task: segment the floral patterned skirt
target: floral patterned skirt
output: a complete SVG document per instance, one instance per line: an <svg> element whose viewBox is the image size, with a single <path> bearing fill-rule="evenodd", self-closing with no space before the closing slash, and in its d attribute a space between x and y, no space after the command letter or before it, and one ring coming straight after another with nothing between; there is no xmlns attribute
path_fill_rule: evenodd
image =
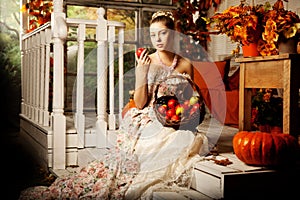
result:
<svg viewBox="0 0 300 200"><path fill-rule="evenodd" d="M205 136L194 133L190 131L178 130L168 127L163 127L156 119L153 109L151 107L140 110L133 108L128 111L124 117L118 133L116 147L111 149L103 159L93 161L81 169L80 172L57 178L49 187L39 186L28 188L22 191L19 200L32 199L115 199L151 199L153 191L164 188L176 189L181 188L187 188L190 183L191 171L193 164L201 159L199 152L205 140Z"/></svg>

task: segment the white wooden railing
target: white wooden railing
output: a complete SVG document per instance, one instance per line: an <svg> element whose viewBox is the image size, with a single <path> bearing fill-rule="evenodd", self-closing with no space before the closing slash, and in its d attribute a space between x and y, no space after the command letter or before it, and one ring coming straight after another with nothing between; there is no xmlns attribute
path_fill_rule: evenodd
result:
<svg viewBox="0 0 300 200"><path fill-rule="evenodd" d="M77 37L78 45L76 91L76 104L75 125L78 135L78 147L82 148L86 145L84 133L85 131L85 117L83 112L84 108L84 44L86 38L85 36L86 28L96 28L97 56L97 111L96 134L96 146L99 148L108 146L107 135L107 129L112 130L116 130L119 118L117 117L121 116L121 112L124 106L123 69L123 55L124 33L125 26L122 22L109 21L103 20L103 10L99 9L99 17L97 21L95 20L69 19L66 20L69 27L78 27L78 33ZM119 113L115 113L114 106L115 99L114 84L114 62L117 58L118 62L119 94ZM107 108L107 102L106 98L109 94L109 108ZM114 47L115 43L118 42L117 53ZM109 80L109 87L107 87L107 80ZM109 110L109 114L107 119L107 110ZM116 53L118 57L115 57Z"/></svg>
<svg viewBox="0 0 300 200"><path fill-rule="evenodd" d="M50 24L46 24L38 30L26 35L22 38L22 94L21 113L25 115L32 120L37 123L44 126L50 126L50 114L48 109L49 103L49 89L50 67L50 53L51 33Z"/></svg>
<svg viewBox="0 0 300 200"><path fill-rule="evenodd" d="M52 158L54 169L64 169L66 165L66 117L64 113L64 66L64 45L67 39L67 27L77 27L77 40L78 44L77 63L76 92L76 102L74 126L77 132L77 147L82 148L92 145L86 144L85 137L84 92L84 44L86 40L86 28L94 28L96 33L95 43L97 42L97 117L95 125L96 129L93 136L93 142L97 148L108 147L108 130L113 130L117 129L118 117L121 117L121 112L124 105L123 99L124 95L123 88L123 63L124 23L104 20L104 8L98 8L98 20L92 20L72 19L66 18L62 10L62 6L54 4L54 11L52 14L51 23L46 24L30 33L23 35L22 40L22 90L21 113L34 123L40 126L50 128L48 134L52 134L51 148L53 149ZM114 103L115 99L114 88L114 61L118 59L119 95L119 113L114 113ZM49 82L53 81L53 86L52 93L50 93ZM53 70L53 80L50 76L51 66ZM109 108L107 108L107 95L109 98ZM115 51L116 41L118 47ZM53 45L53 51L49 48ZM53 94L51 102L50 94ZM49 61L53 58L53 63ZM109 109L109 115L106 114Z"/></svg>

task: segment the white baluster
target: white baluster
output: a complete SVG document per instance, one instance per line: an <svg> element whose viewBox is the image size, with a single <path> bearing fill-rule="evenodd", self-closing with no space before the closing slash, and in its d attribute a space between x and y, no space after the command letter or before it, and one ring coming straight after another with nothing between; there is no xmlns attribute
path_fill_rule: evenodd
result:
<svg viewBox="0 0 300 200"><path fill-rule="evenodd" d="M22 65L21 74L21 114L24 114L24 86L23 88L24 84L24 70L23 66L25 65L25 55L26 57L25 50L25 42L22 38L21 40L21 52L20 50L21 56L21 67Z"/></svg>
<svg viewBox="0 0 300 200"><path fill-rule="evenodd" d="M44 102L44 108L43 106L44 114L43 125L45 126L49 126L50 115L49 112L49 91L50 73L50 52L51 34L51 29L46 29L45 32L45 43L46 47L45 58L45 83Z"/></svg>
<svg viewBox="0 0 300 200"><path fill-rule="evenodd" d="M79 148L83 148L85 143L84 138L85 121L85 117L83 113L84 101L84 44L86 27L85 24L79 24L77 37L78 45L77 69L77 76L76 87L77 85L76 92L76 104L75 125L76 130L77 128L78 142L78 146Z"/></svg>
<svg viewBox="0 0 300 200"><path fill-rule="evenodd" d="M36 102L37 98L37 84L39 84L35 81L37 81L37 71L38 65L37 60L37 34L36 34L32 36L33 40L33 47L32 45L33 53L33 66L32 64L33 69L31 70L33 70L32 77L33 75L32 84L32 102L33 110L32 117L33 121L37 122L37 114L36 110L37 106Z"/></svg>
<svg viewBox="0 0 300 200"><path fill-rule="evenodd" d="M115 28L114 26L110 26L108 30L108 35L109 35L108 39L109 47L109 98L109 102L110 107L109 111L109 129L111 130L115 130L116 128L116 118L114 112L114 99L115 101L114 92L114 51L115 33Z"/></svg>
<svg viewBox="0 0 300 200"><path fill-rule="evenodd" d="M30 68L31 62L31 37L26 39L27 41L27 54L26 75L26 94L27 110L27 117L30 118L31 116L31 101L30 97L31 91L30 92L31 86L31 81L30 83L31 73L31 66Z"/></svg>
<svg viewBox="0 0 300 200"><path fill-rule="evenodd" d="M107 123L106 119L107 95L107 22L104 18L105 11L104 8L98 8L98 15L96 31L97 49L97 111L96 134L96 147L101 148L106 147L107 139Z"/></svg>
<svg viewBox="0 0 300 200"><path fill-rule="evenodd" d="M40 34L40 92L39 97L40 95L39 104L39 119L38 123L41 124L43 124L44 114L44 102L45 94L44 96L45 90L45 49L46 45L45 36L45 30L42 30Z"/></svg>
<svg viewBox="0 0 300 200"><path fill-rule="evenodd" d="M119 33L118 37L119 53L118 57L119 63L118 61L119 67L119 122L121 121L122 117L122 112L124 105L124 79L123 81L124 73L124 68L123 70L124 62L123 56L124 52L123 50L124 40L124 29L125 28L121 27L119 29L118 35Z"/></svg>
<svg viewBox="0 0 300 200"><path fill-rule="evenodd" d="M28 67L29 68L28 73L29 71L29 91L28 89L29 95L29 104L30 108L29 113L29 118L33 119L33 74L34 64L33 59L34 61L33 43L33 37L31 36L29 40L29 59L30 59Z"/></svg>
<svg viewBox="0 0 300 200"><path fill-rule="evenodd" d="M28 83L27 85L28 76L27 78L28 66L27 68L28 64L28 39L24 39L23 41L24 47L23 45L24 53L23 57L22 72L22 101L23 99L22 106L22 113L26 116L28 116L28 102L27 93L28 93L27 89Z"/></svg>
<svg viewBox="0 0 300 200"><path fill-rule="evenodd" d="M36 51L36 81L35 85L36 89L35 103L35 120L38 124L39 122L41 117L40 113L41 113L40 97L42 96L40 88L41 88L41 51L41 45L40 43L41 39L41 34L40 32L36 34L36 43L35 47Z"/></svg>

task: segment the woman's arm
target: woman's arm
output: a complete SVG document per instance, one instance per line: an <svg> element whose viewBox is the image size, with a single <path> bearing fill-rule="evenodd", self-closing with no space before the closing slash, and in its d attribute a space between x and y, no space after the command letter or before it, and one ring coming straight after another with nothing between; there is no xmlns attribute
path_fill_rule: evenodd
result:
<svg viewBox="0 0 300 200"><path fill-rule="evenodd" d="M150 59L146 50L144 50L141 54L139 59L137 55L136 54L137 66L135 72L135 76L136 80L135 84L134 101L137 108L140 109L144 108L144 107L148 101L148 78L147 80L150 63Z"/></svg>

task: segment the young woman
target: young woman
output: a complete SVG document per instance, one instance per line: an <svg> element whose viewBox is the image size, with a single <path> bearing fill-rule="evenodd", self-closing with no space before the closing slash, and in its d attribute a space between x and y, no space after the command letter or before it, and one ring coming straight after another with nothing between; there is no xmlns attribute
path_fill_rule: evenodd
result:
<svg viewBox="0 0 300 200"><path fill-rule="evenodd" d="M150 34L153 45L157 51L149 56L145 50L137 60L136 75L136 86L134 96L134 100L137 107L129 110L124 117L117 134L117 143L116 147L111 149L103 159L97 160L90 163L79 172L66 177L57 178L51 186L47 187L39 186L26 189L21 194L20 199L128 199L132 200L137 199L151 199L154 191L168 188L172 190L184 190L190 185L192 168L194 163L202 159L198 152L203 151L204 144L207 140L205 136L188 130L176 130L170 127L164 127L157 119L153 107L154 96L153 91L156 83L171 75L175 74L193 77L193 72L191 64L185 59L176 54L173 47L174 33L174 23L171 12L165 11L161 11L154 14L150 26Z"/></svg>
<svg viewBox="0 0 300 200"><path fill-rule="evenodd" d="M174 30L174 23L172 13L168 11L159 11L153 15L152 20L150 26L150 33L151 41L153 45L156 50L156 52L148 56L147 52L145 51L141 54L140 58L136 58L138 63L136 70L136 88L134 98L137 107L141 109L148 103L149 98L152 98L151 94L152 90L148 91L148 80L147 82L148 74L153 77L153 76L158 74L162 77L158 77L158 79L164 78L172 73L178 73L187 74L193 79L193 67L189 61L181 57L175 53L174 44L175 31ZM152 84L160 80L156 80L151 82Z"/></svg>

